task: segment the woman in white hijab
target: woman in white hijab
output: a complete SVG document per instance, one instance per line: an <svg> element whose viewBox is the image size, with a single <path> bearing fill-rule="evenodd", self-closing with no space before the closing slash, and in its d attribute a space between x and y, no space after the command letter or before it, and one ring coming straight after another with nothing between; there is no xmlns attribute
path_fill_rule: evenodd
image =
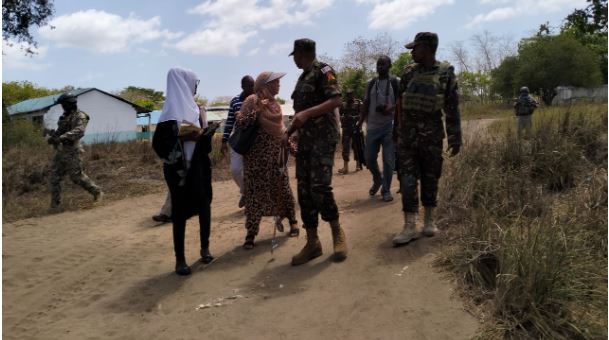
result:
<svg viewBox="0 0 609 340"><path fill-rule="evenodd" d="M171 214L173 226L173 237L176 260L175 272L179 275L188 275L192 272L185 259L184 242L186 220L192 216L199 215L201 251L201 260L205 263L209 263L214 260L209 251L209 243L212 193L211 180L211 163L208 155L211 150L211 139L215 131L216 125L206 129L200 129L207 123L200 120L200 110L194 100L199 80L194 72L180 68L171 68L167 76L167 83L166 100L153 139L153 148L162 160L165 179L169 188L172 203Z"/></svg>

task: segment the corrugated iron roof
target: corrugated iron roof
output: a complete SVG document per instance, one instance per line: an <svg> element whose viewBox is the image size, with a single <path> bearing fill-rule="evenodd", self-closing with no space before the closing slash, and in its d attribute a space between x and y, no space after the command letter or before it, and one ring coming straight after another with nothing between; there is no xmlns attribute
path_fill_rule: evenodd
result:
<svg viewBox="0 0 609 340"><path fill-rule="evenodd" d="M47 109L56 104L56 100L62 93L53 95L31 99L12 105L7 108L9 115L23 114ZM95 88L84 88L82 89L77 89L70 91L76 96L95 90L131 105L139 113L146 112L150 112L150 110L126 100L120 97Z"/></svg>

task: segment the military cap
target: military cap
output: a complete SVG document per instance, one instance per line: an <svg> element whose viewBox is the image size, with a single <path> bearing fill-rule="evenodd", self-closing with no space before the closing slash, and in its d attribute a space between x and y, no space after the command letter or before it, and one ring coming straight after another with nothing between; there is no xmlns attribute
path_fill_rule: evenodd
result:
<svg viewBox="0 0 609 340"><path fill-rule="evenodd" d="M430 46L432 49L436 50L438 46L438 37L436 33L430 32L420 32L416 34L414 41L411 42L405 45L405 48L409 49L413 49L416 45L424 44Z"/></svg>
<svg viewBox="0 0 609 340"><path fill-rule="evenodd" d="M69 92L65 93L64 93L57 98L56 103L77 103L77 98L73 93Z"/></svg>
<svg viewBox="0 0 609 340"><path fill-rule="evenodd" d="M288 55L291 56L297 52L313 52L313 54L316 50L316 45L315 41L307 38L301 38L303 39L298 39L294 41L294 46L293 51Z"/></svg>

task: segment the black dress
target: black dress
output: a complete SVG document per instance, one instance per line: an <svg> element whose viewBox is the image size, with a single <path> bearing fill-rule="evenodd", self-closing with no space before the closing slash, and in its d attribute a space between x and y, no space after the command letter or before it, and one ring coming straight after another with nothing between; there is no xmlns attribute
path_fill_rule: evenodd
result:
<svg viewBox="0 0 609 340"><path fill-rule="evenodd" d="M184 262L184 240L186 220L195 215L199 215L201 250L208 250L209 244L211 217L212 188L211 181L211 162L208 155L211 151L211 141L212 135L202 135L196 143L189 169L187 169L183 145L178 136L179 127L176 120L163 122L158 124L153 139L153 148L157 154L164 162L163 168L164 176L170 191L172 206L173 237L176 260Z"/></svg>

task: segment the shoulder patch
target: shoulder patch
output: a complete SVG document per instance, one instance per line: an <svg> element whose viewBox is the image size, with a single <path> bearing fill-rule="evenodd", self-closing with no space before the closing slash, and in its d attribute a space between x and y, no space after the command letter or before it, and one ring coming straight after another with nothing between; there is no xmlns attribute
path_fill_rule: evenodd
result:
<svg viewBox="0 0 609 340"><path fill-rule="evenodd" d="M326 74L327 73L332 71L332 68L328 65L327 65L322 68L321 69L322 73Z"/></svg>

